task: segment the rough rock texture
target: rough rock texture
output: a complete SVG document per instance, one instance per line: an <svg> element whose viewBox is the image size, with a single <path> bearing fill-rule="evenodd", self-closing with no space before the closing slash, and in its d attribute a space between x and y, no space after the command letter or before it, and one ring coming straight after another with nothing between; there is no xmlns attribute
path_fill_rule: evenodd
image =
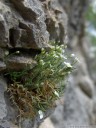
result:
<svg viewBox="0 0 96 128"><path fill-rule="evenodd" d="M69 84L66 89L64 95L64 102L63 106L62 104L57 107L54 114L51 116L51 120L53 123L55 128L59 128L74 127L80 127L91 125L95 125L96 123L96 99L95 88L96 80L96 75L94 75L92 67L94 65L95 67L96 63L96 62L91 60L95 60L95 56L91 56L90 54L92 54L91 49L92 48L89 42L89 41L86 40L85 35L85 21L84 17L86 10L88 6L88 1L86 0L58 0L59 2L58 7L59 5L63 8L67 15L68 21L68 32L67 34L69 38L68 46L71 51L74 52L79 59L79 62L76 68L77 68L69 79ZM94 72L96 72L95 69ZM92 62L92 66L91 64Z"/></svg>
<svg viewBox="0 0 96 128"><path fill-rule="evenodd" d="M50 48L50 45L48 44L49 40L49 34L46 28L45 18L45 14L40 1L38 0L17 0L19 1L13 0L0 0L0 73L4 74L3 73L9 70L19 70L24 69L27 67L32 66L29 68L33 68L36 64L36 62L34 60L34 56L39 52L41 48L46 48L46 49ZM0 118L2 119L0 123L0 127L4 128L9 127L9 128L13 127L13 125L9 123L16 123L20 124L18 121L18 109L10 101L8 93L4 92L7 91L3 89L3 85L1 79L0 80L0 84L1 88L0 95L1 96L0 103ZM24 120L20 123L22 124L21 127L24 128L29 128L36 127L38 126L34 126L34 121L28 120ZM27 122L27 125L23 125L26 124L23 122ZM6 87L7 89L7 85L6 83ZM6 108L5 110L5 106L6 104ZM6 110L6 115L5 113ZM8 126L7 124L8 122Z"/></svg>
<svg viewBox="0 0 96 128"><path fill-rule="evenodd" d="M6 65L8 69L13 70L18 70L18 71L23 69L27 67L33 68L36 64L36 62L32 59L31 55L30 57L28 56L22 56L18 55L20 56L11 56L6 59Z"/></svg>
<svg viewBox="0 0 96 128"><path fill-rule="evenodd" d="M67 16L65 12L62 7L59 3L58 0L54 0L50 1L51 0L45 0L43 3L43 7L45 11L46 15L46 21L47 29L50 34L50 40L58 42L64 43L66 42L67 44Z"/></svg>
<svg viewBox="0 0 96 128"><path fill-rule="evenodd" d="M5 117L7 113L6 108L6 106L4 98L4 92L5 92L7 88L7 84L2 76L0 76L0 119L4 119L2 118Z"/></svg>
<svg viewBox="0 0 96 128"><path fill-rule="evenodd" d="M49 126L51 128L51 126L57 128L64 128L68 125L88 125L96 123L96 97L95 90L96 78L94 74L92 69L96 63L94 60L94 57L89 54L89 49L91 52L91 47L84 37L84 27L85 29L84 20L84 16L86 9L88 6L88 0L0 0L0 74L4 75L3 74L7 69L16 70L20 70L28 66L33 65L31 68L37 63L34 60L34 56L39 52L41 48L45 48L49 49L51 47L48 43L50 39L50 41L55 41L58 43L68 43L68 49L74 52L79 59L80 63L78 63L77 68L69 79L69 84L66 88L62 103L56 109L54 113L49 121L49 124L52 120L53 125ZM7 87L7 81L0 77L0 128L18 128L17 123L23 128L38 128L38 122L40 123L37 118L33 121L29 119L19 122L17 118L18 114L17 108L10 101L8 93L5 92ZM42 124L41 128L48 126ZM92 61L92 65L90 64L90 60Z"/></svg>
<svg viewBox="0 0 96 128"><path fill-rule="evenodd" d="M46 30L46 26L44 22L45 19L44 14L44 13L41 7L41 3L37 0L31 0L33 1L25 0L16 1L14 0L10 0L8 1L6 3L6 1L2 3L1 1L0 4L0 9L2 13L0 15L0 22L1 30L0 34L4 34L2 35L0 35L1 41L0 46L3 47L7 47L26 48L34 48L36 49L44 47L48 47L48 41L49 35L47 31Z"/></svg>

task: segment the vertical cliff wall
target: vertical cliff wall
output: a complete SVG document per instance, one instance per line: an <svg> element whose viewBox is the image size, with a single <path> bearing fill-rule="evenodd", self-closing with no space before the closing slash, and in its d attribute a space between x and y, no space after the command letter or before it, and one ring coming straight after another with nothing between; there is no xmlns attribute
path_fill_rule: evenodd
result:
<svg viewBox="0 0 96 128"><path fill-rule="evenodd" d="M24 68L29 65L35 65L36 63L32 58L39 52L41 48L50 49L49 41L55 41L59 43L63 43L68 44L68 48L78 56L80 62L78 63L77 70L70 77L69 81L68 86L65 91L64 98L64 103L58 107L56 111L51 118L52 121L56 128L64 128L68 124L84 125L95 124L96 119L95 118L95 85L91 75L89 71L89 67L90 63L86 64L91 59L89 53L90 49L88 44L85 38L85 21L84 17L86 10L88 6L88 1L86 0L29 0L1 0L0 3L0 98L1 96L0 103L0 125L5 128L10 127L16 127L15 122L17 114L17 109L12 106L8 97L5 93L7 87L7 83L5 79L3 74L8 70L20 70ZM28 121L22 124L22 128L31 128L33 124L32 125L32 121ZM20 52L19 56L13 53L17 53ZM6 58L7 54L9 56ZM11 120L11 124L9 123Z"/></svg>
<svg viewBox="0 0 96 128"><path fill-rule="evenodd" d="M62 99L63 103L63 106L62 103L58 106L54 114L52 115L51 120L54 125L55 128L77 127L89 126L90 128L90 125L94 126L96 122L95 105L95 96L96 98L95 89L95 76L93 72L92 74L92 65L95 65L95 55L93 58L91 55L91 45L89 41L86 37L85 30L85 22L86 24L85 14L88 8L89 1L85 0L58 0L58 1L60 5L66 13L68 19L67 22L67 28L68 44L68 48L74 53L75 53L79 60L79 62L76 68L76 71L70 76L68 85L66 89L65 88L64 98ZM44 127L44 124L47 126L46 124L47 120L46 120L42 127ZM51 125L52 127L53 128L53 125Z"/></svg>

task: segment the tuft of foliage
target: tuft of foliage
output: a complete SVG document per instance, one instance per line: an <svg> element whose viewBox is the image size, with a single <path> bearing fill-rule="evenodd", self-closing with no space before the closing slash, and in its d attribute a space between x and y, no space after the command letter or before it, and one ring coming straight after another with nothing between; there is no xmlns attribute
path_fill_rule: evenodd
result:
<svg viewBox="0 0 96 128"><path fill-rule="evenodd" d="M36 55L35 59L37 62L37 64L33 69L27 68L19 72L13 71L8 72L8 74L10 78L10 84L8 88L8 92L10 93L10 98L13 102L18 108L20 113L20 116L25 117L32 117L32 118L38 114L39 110L43 112L45 112L49 109L54 107L54 101L62 96L62 95L64 91L65 85L64 81L67 79L65 79L71 71L72 73L74 63L74 59L71 63L71 64L69 63L68 58L71 58L72 60L72 56L69 57L65 56L65 51L64 46L60 45L62 46L55 45L57 46L53 46L49 51L47 51L44 49L42 49L40 54Z"/></svg>

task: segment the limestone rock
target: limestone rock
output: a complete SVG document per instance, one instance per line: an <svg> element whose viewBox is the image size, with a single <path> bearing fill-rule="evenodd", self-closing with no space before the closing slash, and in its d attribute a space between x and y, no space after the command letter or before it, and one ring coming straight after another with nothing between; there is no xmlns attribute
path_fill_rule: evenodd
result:
<svg viewBox="0 0 96 128"><path fill-rule="evenodd" d="M54 128L54 127L50 119L51 118L48 118L45 120L44 121L40 126L39 128L49 128L50 125L50 128Z"/></svg>
<svg viewBox="0 0 96 128"><path fill-rule="evenodd" d="M89 77L88 79L88 76L83 77L85 76L83 76L79 78L80 80L79 79L78 84L82 91L90 98L92 98L94 93L94 85L90 79Z"/></svg>
<svg viewBox="0 0 96 128"><path fill-rule="evenodd" d="M6 52L8 52L6 49L2 48L0 48L0 59L3 60L6 54Z"/></svg>
<svg viewBox="0 0 96 128"><path fill-rule="evenodd" d="M6 69L6 64L2 61L0 61L0 71L2 71Z"/></svg>
<svg viewBox="0 0 96 128"><path fill-rule="evenodd" d="M5 118L3 118L9 122L12 122L14 124L18 124L18 120L19 112L17 106L14 104L13 103L10 99L10 95L6 90L4 94L4 95L6 106L7 113Z"/></svg>
<svg viewBox="0 0 96 128"><path fill-rule="evenodd" d="M56 111L57 112L53 114L51 118L51 119L55 126L55 128L64 128L68 127L72 125L73 126L85 125L89 125L90 124L89 122L92 111L92 101L85 96L80 90L80 89L75 87L75 90L74 87L68 86L66 89L66 91L64 97L64 107L60 105ZM58 112L58 117L56 116L57 114Z"/></svg>
<svg viewBox="0 0 96 128"><path fill-rule="evenodd" d="M18 128L18 126L13 124L14 123L9 122L6 120L0 120L0 128Z"/></svg>
<svg viewBox="0 0 96 128"><path fill-rule="evenodd" d="M2 42L0 44L3 47L7 47L5 46L12 47L17 47L30 48L39 49L43 47L49 48L47 47L49 47L48 43L49 39L49 35L47 31L46 32L45 18L43 10L41 6L41 4L38 0L30 1L29 0L25 1L26 0L20 1L11 0L7 2L6 1L0 2L0 6L2 14L1 12L0 17L0 24L2 28L0 30L0 34L2 34L0 37L1 38L0 41L2 40ZM15 39L18 37L18 38L16 41ZM15 6L15 9L12 7ZM19 37L23 36L22 38L21 38ZM26 40L23 39L27 38L26 39ZM23 38L24 37L25 35L25 38ZM19 42L19 46L18 44Z"/></svg>
<svg viewBox="0 0 96 128"><path fill-rule="evenodd" d="M0 119L3 119L6 115L7 114L5 101L4 96L4 92L6 91L7 87L7 85L5 80L1 75L0 78Z"/></svg>
<svg viewBox="0 0 96 128"><path fill-rule="evenodd" d="M9 122L2 120L0 120L0 128L10 128L10 126Z"/></svg>
<svg viewBox="0 0 96 128"><path fill-rule="evenodd" d="M59 0L53 0L49 1L51 0L45 0L47 1L43 1L43 7L45 11L46 17L46 21L47 29L50 35L50 40L55 41L61 43L66 43L68 42L67 37L67 17L66 13L60 5L58 1Z"/></svg>
<svg viewBox="0 0 96 128"><path fill-rule="evenodd" d="M28 67L30 67L30 69L34 67L36 65L36 61L33 60L32 57L24 56L17 56L13 55L13 56L8 57L6 60L7 69L14 70L19 70L17 71L24 69Z"/></svg>
<svg viewBox="0 0 96 128"><path fill-rule="evenodd" d="M18 21L15 15L13 15L13 14L10 7L6 4L0 1L0 46L3 47L8 47L6 46L10 47L10 43L9 45L10 39L10 28L14 26L15 28L18 24Z"/></svg>
<svg viewBox="0 0 96 128"><path fill-rule="evenodd" d="M93 121L94 116L94 123L96 123L96 112L95 108L96 104L96 101L94 97L96 97L95 91L95 87L90 75L89 68L90 63L87 61L85 53L84 44L86 47L86 43L82 44L84 33L84 15L88 2L87 0L29 0L0 0L0 72L8 69L13 70L20 70L25 68L28 66L32 66L31 68L36 65L36 62L31 58L39 52L41 48L49 48L50 46L48 43L50 38L50 40L62 43L67 43L67 35L69 38L68 47L75 52L75 53L79 58L81 63L77 65L77 70L70 79L71 81L69 85L65 91L64 100L63 104L58 106L54 114L51 118L56 128L65 128L67 124L82 124L87 125L91 124L91 120ZM16 107L10 101L8 93L6 93L4 87L7 87L6 82L0 78L0 117L2 121L0 121L0 127L7 128L7 127L12 128L16 128L7 121L13 121L14 124L16 119L18 115L18 111ZM21 123L23 128L33 127L35 121L28 119ZM11 50L13 54L15 49L15 51L18 50L24 51L16 56L15 54L11 55ZM5 57L7 50L10 55ZM36 51L29 52L28 50L32 50L35 49ZM36 123L40 122L37 118ZM6 116L5 121L2 118ZM89 52L89 47L88 50L87 55ZM7 108L7 114L5 113ZM94 78L95 80L95 75ZM5 103L6 100L6 104ZM6 105L6 109L5 108Z"/></svg>
<svg viewBox="0 0 96 128"><path fill-rule="evenodd" d="M7 25L4 19L3 15L0 14L0 46L5 47L7 46L8 40L9 36L8 38L9 35L7 34L9 34L7 29ZM1 9L1 4L0 7Z"/></svg>

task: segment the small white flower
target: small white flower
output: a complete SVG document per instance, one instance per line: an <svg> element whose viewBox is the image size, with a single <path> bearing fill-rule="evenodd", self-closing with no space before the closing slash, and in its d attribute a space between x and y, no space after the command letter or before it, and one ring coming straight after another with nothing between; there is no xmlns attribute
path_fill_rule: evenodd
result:
<svg viewBox="0 0 96 128"><path fill-rule="evenodd" d="M67 59L64 55L60 54L60 57L64 59Z"/></svg>
<svg viewBox="0 0 96 128"><path fill-rule="evenodd" d="M66 59L68 58L64 56L63 58Z"/></svg>
<svg viewBox="0 0 96 128"><path fill-rule="evenodd" d="M63 55L65 52L64 48L62 51Z"/></svg>
<svg viewBox="0 0 96 128"><path fill-rule="evenodd" d="M80 60L76 57L75 56L75 60L80 63Z"/></svg>
<svg viewBox="0 0 96 128"><path fill-rule="evenodd" d="M40 64L43 65L45 64L43 60L40 60Z"/></svg>
<svg viewBox="0 0 96 128"><path fill-rule="evenodd" d="M67 67L72 68L72 65L70 63L66 62L63 63L67 66Z"/></svg>
<svg viewBox="0 0 96 128"><path fill-rule="evenodd" d="M68 72L68 74L71 74L71 72Z"/></svg>
<svg viewBox="0 0 96 128"><path fill-rule="evenodd" d="M71 54L71 57L75 57L75 59L77 62L81 62L79 60L75 55L76 54Z"/></svg>
<svg viewBox="0 0 96 128"><path fill-rule="evenodd" d="M6 56L9 55L9 51L5 51L5 54Z"/></svg>
<svg viewBox="0 0 96 128"><path fill-rule="evenodd" d="M44 48L40 49L43 51L44 51Z"/></svg>
<svg viewBox="0 0 96 128"><path fill-rule="evenodd" d="M59 93L56 91L54 91L54 94L58 97L59 97Z"/></svg>
<svg viewBox="0 0 96 128"><path fill-rule="evenodd" d="M58 58L58 57L55 53L53 56L54 58Z"/></svg>
<svg viewBox="0 0 96 128"><path fill-rule="evenodd" d="M56 58L59 58L57 57L59 56L55 55Z"/></svg>
<svg viewBox="0 0 96 128"><path fill-rule="evenodd" d="M41 85L44 85L44 82L42 82Z"/></svg>
<svg viewBox="0 0 96 128"><path fill-rule="evenodd" d="M43 47L41 50L42 55L43 54L45 53L45 49Z"/></svg>
<svg viewBox="0 0 96 128"><path fill-rule="evenodd" d="M50 67L51 69L52 67L51 63L50 65L49 63Z"/></svg>
<svg viewBox="0 0 96 128"><path fill-rule="evenodd" d="M75 54L71 54L71 57L75 57Z"/></svg>
<svg viewBox="0 0 96 128"><path fill-rule="evenodd" d="M61 45L61 48L64 48L64 45Z"/></svg>
<svg viewBox="0 0 96 128"><path fill-rule="evenodd" d="M16 51L17 54L21 53L19 52L21 51Z"/></svg>
<svg viewBox="0 0 96 128"><path fill-rule="evenodd" d="M43 113L40 109L38 112L41 120L42 118L43 120L44 115L43 117Z"/></svg>

